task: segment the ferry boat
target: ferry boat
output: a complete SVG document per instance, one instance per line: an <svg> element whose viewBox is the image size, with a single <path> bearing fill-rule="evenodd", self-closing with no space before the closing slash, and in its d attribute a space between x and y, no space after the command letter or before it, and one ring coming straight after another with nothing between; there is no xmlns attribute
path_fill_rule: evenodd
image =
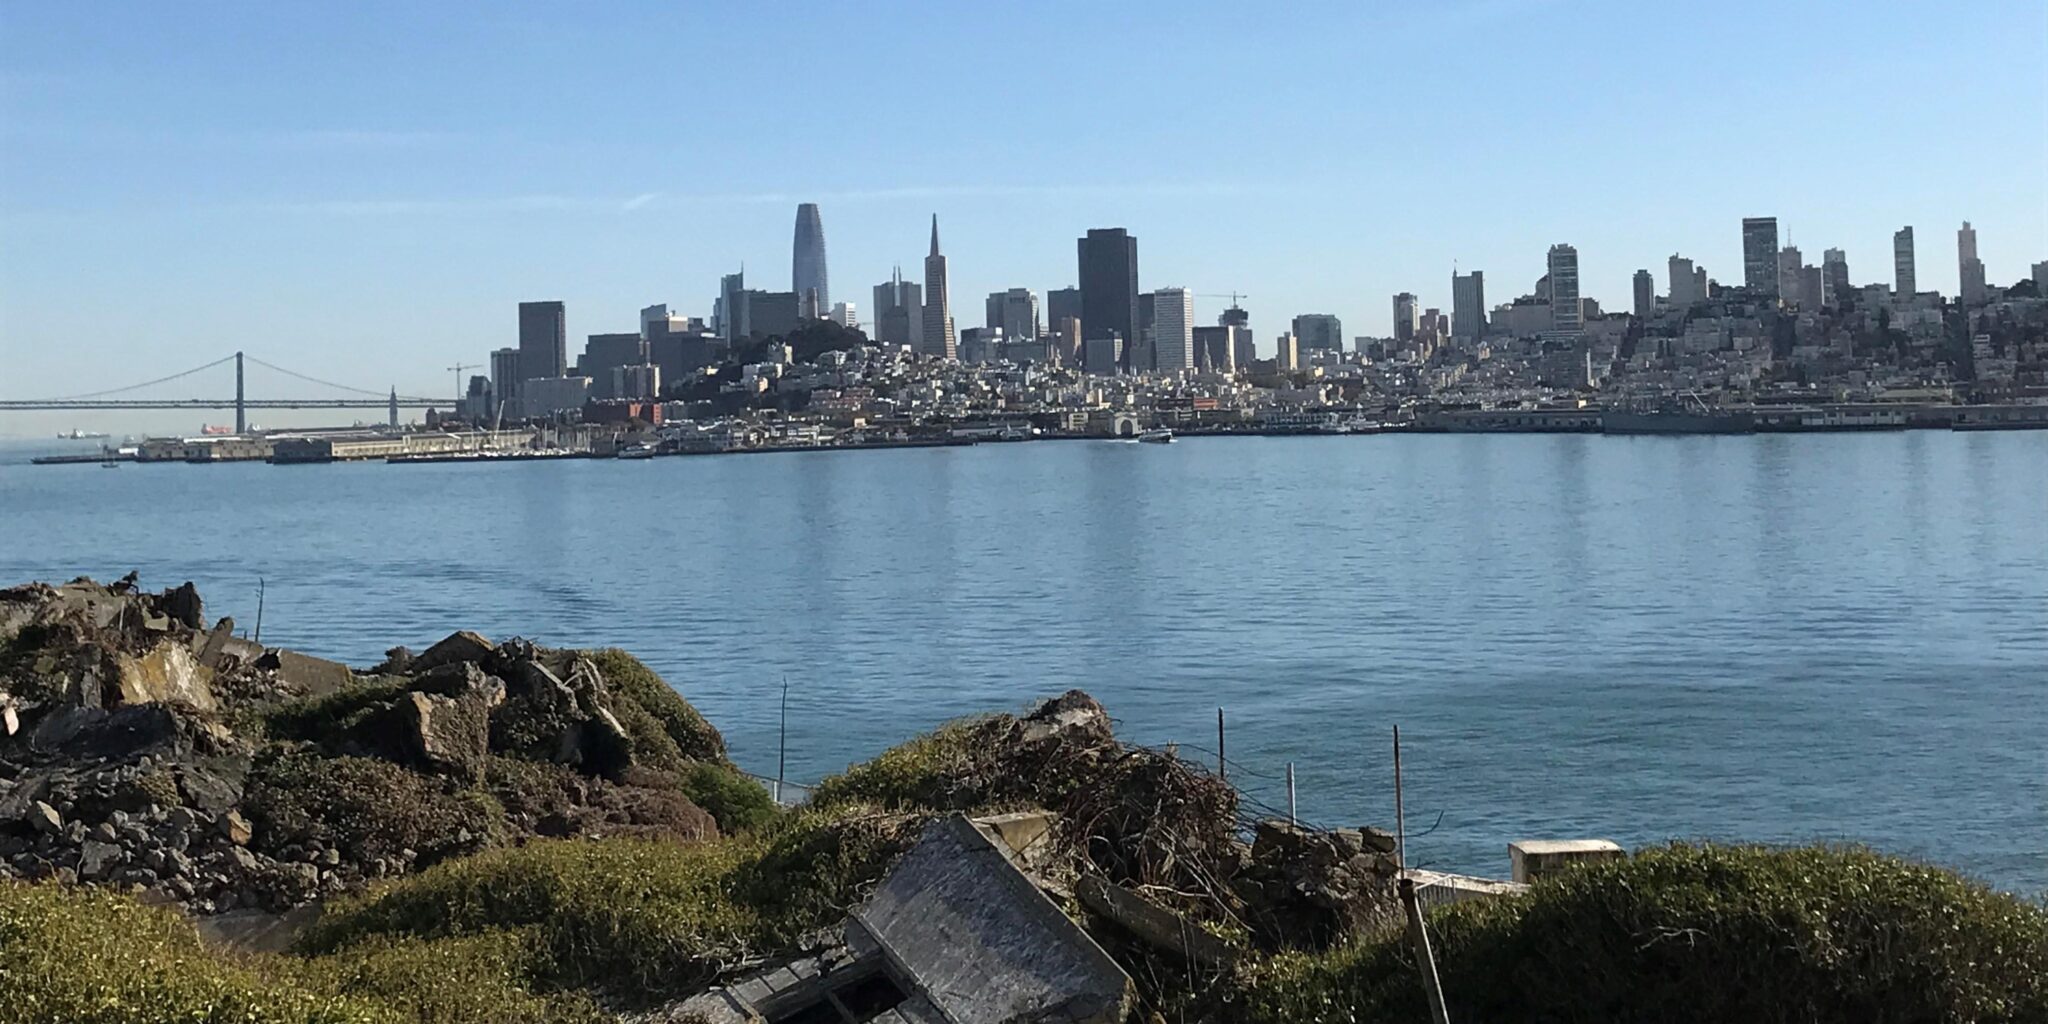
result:
<svg viewBox="0 0 2048 1024"><path fill-rule="evenodd" d="M655 445L647 443L636 443L620 448L615 455L617 459L645 459L654 457L657 453L657 449Z"/></svg>
<svg viewBox="0 0 2048 1024"><path fill-rule="evenodd" d="M87 432L75 428L67 433L60 433L56 435L58 439L69 440L100 440L107 439L111 436L104 432Z"/></svg>
<svg viewBox="0 0 2048 1024"><path fill-rule="evenodd" d="M1174 438L1172 430L1164 428L1156 428L1142 431L1136 439L1142 443L1164 444L1172 442Z"/></svg>

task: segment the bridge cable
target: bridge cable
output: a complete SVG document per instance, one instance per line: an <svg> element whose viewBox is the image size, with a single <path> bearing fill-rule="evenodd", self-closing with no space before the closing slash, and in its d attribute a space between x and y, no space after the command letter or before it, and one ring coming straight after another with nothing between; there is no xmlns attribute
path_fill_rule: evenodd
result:
<svg viewBox="0 0 2048 1024"><path fill-rule="evenodd" d="M95 392L41 400L51 402L84 400L136 390L171 381L221 365L234 359L235 355L231 354L213 362L154 380L132 385Z"/></svg>
<svg viewBox="0 0 2048 1024"><path fill-rule="evenodd" d="M387 397L388 392L363 389L328 381L284 368L252 356L246 356L247 361L300 380L339 390L381 398ZM425 398L414 396L399 396L404 401L441 401L441 399Z"/></svg>

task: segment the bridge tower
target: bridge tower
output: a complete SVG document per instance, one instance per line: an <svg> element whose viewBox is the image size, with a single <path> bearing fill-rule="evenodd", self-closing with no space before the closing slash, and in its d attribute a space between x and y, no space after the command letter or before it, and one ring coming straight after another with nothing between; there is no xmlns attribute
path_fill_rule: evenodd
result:
<svg viewBox="0 0 2048 1024"><path fill-rule="evenodd" d="M400 427L399 415L399 402L395 387L391 389L389 401L389 426L394 432Z"/></svg>
<svg viewBox="0 0 2048 1024"><path fill-rule="evenodd" d="M235 434L240 435L246 433L247 428L244 383L244 368L243 353L239 351L235 352L236 379L235 406Z"/></svg>

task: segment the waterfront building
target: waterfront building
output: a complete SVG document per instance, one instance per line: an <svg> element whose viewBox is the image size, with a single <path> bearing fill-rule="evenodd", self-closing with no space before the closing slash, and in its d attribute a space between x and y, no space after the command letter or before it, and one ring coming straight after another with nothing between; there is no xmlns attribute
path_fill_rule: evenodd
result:
<svg viewBox="0 0 2048 1024"><path fill-rule="evenodd" d="M1913 228L1909 225L1894 233L1894 268L1895 274L1894 295L1899 298L1910 298L1917 293Z"/></svg>
<svg viewBox="0 0 2048 1024"><path fill-rule="evenodd" d="M1343 334L1341 321L1337 316L1329 314L1304 314L1294 317L1291 324L1292 332L1297 338L1302 358L1308 358L1309 353L1317 351L1341 352L1343 348Z"/></svg>
<svg viewBox="0 0 2048 1024"><path fill-rule="evenodd" d="M1964 221L1958 233L1959 285L1959 298L1964 308L1983 305L1987 295L1984 265L1977 255L1977 243L1976 234L1969 221Z"/></svg>
<svg viewBox="0 0 2048 1024"><path fill-rule="evenodd" d="M1639 319L1647 319L1653 315L1655 307L1655 298L1654 277L1648 269L1640 269L1635 272L1633 279L1633 313Z"/></svg>
<svg viewBox="0 0 2048 1024"><path fill-rule="evenodd" d="M1405 345L1414 341L1417 333L1419 311L1417 298L1413 293L1403 292L1392 296L1392 336L1395 342Z"/></svg>
<svg viewBox="0 0 2048 1024"><path fill-rule="evenodd" d="M1823 304L1831 307L1840 305L1844 298L1854 288L1850 283L1845 251L1839 248L1829 248L1824 251L1822 270L1823 290L1821 300Z"/></svg>
<svg viewBox="0 0 2048 1024"><path fill-rule="evenodd" d="M948 268L946 258L941 252L935 213L931 223L930 250L925 262L924 300L921 351L925 354L948 359L958 358L954 320L950 312L948 293Z"/></svg>
<svg viewBox="0 0 2048 1024"><path fill-rule="evenodd" d="M1764 296L1779 297L1779 264L1778 227L1776 217L1751 217L1742 220L1742 236L1744 259L1744 285Z"/></svg>
<svg viewBox="0 0 2048 1024"><path fill-rule="evenodd" d="M1084 331L1089 336L1113 334L1122 339L1140 339L1137 240L1122 228L1089 229L1077 242L1078 271L1082 305L1080 316ZM1128 369L1132 355L1127 345L1121 356Z"/></svg>
<svg viewBox="0 0 2048 1024"><path fill-rule="evenodd" d="M792 263L793 292L797 295L804 314L810 318L817 318L821 312L831 308L828 278L826 247L818 206L814 203L803 203L798 207L795 224Z"/></svg>
<svg viewBox="0 0 2048 1024"><path fill-rule="evenodd" d="M518 303L520 365L522 373L534 377L561 377L567 374L566 329L565 304L560 301L537 301Z"/></svg>
<svg viewBox="0 0 2048 1024"><path fill-rule="evenodd" d="M1456 337L1476 341L1485 334L1486 327L1483 273L1477 271L1460 275L1454 271L1452 285L1453 298L1452 331Z"/></svg>
<svg viewBox="0 0 2048 1024"><path fill-rule="evenodd" d="M1576 249L1569 244L1557 244L1550 247L1547 257L1551 330L1561 332L1577 332L1583 328L1583 308L1580 295L1578 263Z"/></svg>

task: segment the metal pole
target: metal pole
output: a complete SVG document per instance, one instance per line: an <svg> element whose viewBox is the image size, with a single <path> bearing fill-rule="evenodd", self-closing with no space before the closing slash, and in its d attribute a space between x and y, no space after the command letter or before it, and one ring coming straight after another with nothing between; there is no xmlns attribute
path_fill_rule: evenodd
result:
<svg viewBox="0 0 2048 1024"><path fill-rule="evenodd" d="M1286 764L1286 775L1288 802L1288 814L1290 824L1298 824L1296 796L1295 769L1293 761Z"/></svg>
<svg viewBox="0 0 2048 1024"><path fill-rule="evenodd" d="M788 682L786 672L782 680L778 750L778 769L773 797L777 805L782 802L784 781L786 769L786 735Z"/></svg>
<svg viewBox="0 0 2048 1024"><path fill-rule="evenodd" d="M1218 751L1217 750L1219 779L1227 780L1227 760L1225 754L1225 724L1224 709L1219 707L1217 713Z"/></svg>
<svg viewBox="0 0 2048 1024"><path fill-rule="evenodd" d="M1404 907L1408 936L1415 953L1434 1024L1449 1024L1448 1014L1413 880L1405 871L1405 814L1403 802L1399 732L1397 724L1393 729L1395 791L1397 826L1397 891Z"/></svg>
<svg viewBox="0 0 2048 1024"><path fill-rule="evenodd" d="M254 641L260 644L266 585L264 578L259 576L259 604L256 619Z"/></svg>
<svg viewBox="0 0 2048 1024"><path fill-rule="evenodd" d="M1397 830L1397 841L1396 852L1397 869L1405 869L1405 820L1403 803L1400 741L1398 725L1393 727L1394 787L1396 806Z"/></svg>

